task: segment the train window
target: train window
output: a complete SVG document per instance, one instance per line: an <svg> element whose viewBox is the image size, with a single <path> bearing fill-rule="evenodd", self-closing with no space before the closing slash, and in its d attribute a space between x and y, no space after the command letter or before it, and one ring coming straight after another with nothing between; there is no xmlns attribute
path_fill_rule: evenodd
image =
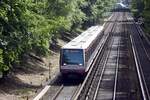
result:
<svg viewBox="0 0 150 100"><path fill-rule="evenodd" d="M72 64L75 65L83 65L84 63L83 54L83 50L81 49L64 49L62 52L62 65Z"/></svg>

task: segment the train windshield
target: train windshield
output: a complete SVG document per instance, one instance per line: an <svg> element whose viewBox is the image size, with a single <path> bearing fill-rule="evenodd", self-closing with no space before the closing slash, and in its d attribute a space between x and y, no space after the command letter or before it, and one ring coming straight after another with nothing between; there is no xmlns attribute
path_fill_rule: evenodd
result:
<svg viewBox="0 0 150 100"><path fill-rule="evenodd" d="M79 49L64 49L62 52L62 65L72 64L75 65L83 65L84 60L83 59L83 50Z"/></svg>

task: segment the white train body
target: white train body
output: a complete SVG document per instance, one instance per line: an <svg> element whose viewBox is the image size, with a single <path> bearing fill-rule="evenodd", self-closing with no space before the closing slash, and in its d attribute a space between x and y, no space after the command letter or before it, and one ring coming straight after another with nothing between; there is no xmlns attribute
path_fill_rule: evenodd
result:
<svg viewBox="0 0 150 100"><path fill-rule="evenodd" d="M82 34L77 37L61 48L60 57L60 71L61 73L66 75L67 74L78 74L82 75L86 74L89 69L90 66L93 59L96 54L95 53L101 39L102 35L103 26L92 26L87 30L82 33Z"/></svg>

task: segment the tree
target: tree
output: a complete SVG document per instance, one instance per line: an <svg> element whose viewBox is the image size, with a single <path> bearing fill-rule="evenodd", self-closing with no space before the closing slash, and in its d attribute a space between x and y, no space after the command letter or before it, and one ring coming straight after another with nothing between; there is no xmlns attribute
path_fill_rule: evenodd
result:
<svg viewBox="0 0 150 100"><path fill-rule="evenodd" d="M70 34L72 34L74 30L75 31L80 28L86 29L88 27L92 25L94 25L100 22L100 18L104 16L104 12L109 11L109 9L108 9L114 1L115 0L106 1L108 0L1 0L0 3L0 73L2 70L2 72L7 74L8 70L13 69L15 65L15 64L20 62L23 54L35 51L34 52L39 55L47 55L49 48L50 42L52 42L52 37L56 37L57 38L61 33L66 32L70 32Z"/></svg>

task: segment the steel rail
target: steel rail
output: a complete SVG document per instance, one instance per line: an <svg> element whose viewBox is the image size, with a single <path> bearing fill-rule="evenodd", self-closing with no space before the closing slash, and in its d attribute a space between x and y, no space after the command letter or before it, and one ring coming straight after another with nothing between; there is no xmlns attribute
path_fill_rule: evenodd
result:
<svg viewBox="0 0 150 100"><path fill-rule="evenodd" d="M139 57L137 53L137 50L136 49L134 40L131 34L129 36L131 47L131 49L132 51L135 64L136 73L137 73L138 80L140 87L141 94L143 99L141 100L150 100L150 99L147 86L145 80L144 75L142 70L140 60L139 62ZM133 20L129 22L131 22L132 23L136 26L135 23L135 21ZM130 30L134 30L130 27L132 26L128 26ZM126 20L128 20L128 19L126 15ZM135 27L137 31L138 31L137 27L136 27ZM131 18L133 17L131 16L130 16ZM139 37L139 32L138 35ZM126 21L128 22L130 21Z"/></svg>
<svg viewBox="0 0 150 100"><path fill-rule="evenodd" d="M118 40L118 44L117 57L117 63L116 61L117 65L115 72L115 78L114 87L113 91L114 89L113 96L113 100L117 99L116 98L116 94L117 82L118 75L119 65L120 51L120 42L121 44L120 40ZM99 92L99 88L102 80L102 76L104 75L104 69L107 67L105 67L107 63L108 58L107 60L106 58L104 66L102 70L100 78L98 83L94 97L94 99L92 100L96 100L98 92ZM120 19L122 20L123 18L123 17L122 15ZM109 56L109 55L110 54L106 55ZM124 31L125 33L125 28ZM123 21L121 21L121 22L122 22ZM110 49L110 51L111 51L111 50Z"/></svg>
<svg viewBox="0 0 150 100"><path fill-rule="evenodd" d="M118 54L117 58L117 62L116 73L115 80L114 89L113 100L117 99L116 98L117 85L118 77L119 63L120 58L119 60L120 56L120 47L121 41L119 41L118 44L118 49L117 56ZM125 19L126 22L127 19L125 16L125 13L123 13L122 19ZM122 27L123 31L124 29L123 33L126 33L125 29L125 25L124 28L122 25L123 29ZM124 21L120 21L123 22L124 22ZM120 34L121 36L121 33Z"/></svg>
<svg viewBox="0 0 150 100"><path fill-rule="evenodd" d="M106 29L110 26L114 26L110 24L110 20L112 22L116 22L117 17L115 12L114 14L113 12L112 16L109 17L107 21L103 24L103 27L105 27L104 32L109 29Z"/></svg>
<svg viewBox="0 0 150 100"><path fill-rule="evenodd" d="M100 75L99 79L95 93L94 98L93 100L96 99L96 98L100 84L101 84L102 78L104 74L105 68L106 70L106 66L108 59L109 55L111 51L110 49L109 52L107 52L106 58L103 58L102 61L104 59L104 64L101 65L103 65ZM112 44L114 40L114 38L111 42L111 47L112 45ZM99 71L96 72L99 73ZM97 76L96 74L95 76ZM112 47L111 48L112 50ZM106 60L105 61L105 59L106 59Z"/></svg>
<svg viewBox="0 0 150 100"><path fill-rule="evenodd" d="M81 86L81 84L79 84L79 85L73 94L71 98L71 100L74 100L75 96L78 92Z"/></svg>
<svg viewBox="0 0 150 100"><path fill-rule="evenodd" d="M42 100L44 95L48 90L51 86L48 85L46 86L45 87L33 100Z"/></svg>
<svg viewBox="0 0 150 100"><path fill-rule="evenodd" d="M95 58L94 58L93 62L89 71L86 78L85 79L85 80L82 85L77 95L76 95L74 100L77 100L80 94L86 83L87 82L90 75L93 69L94 65L94 63L97 61L95 59L97 59L100 54L100 52L102 52L103 47L104 49L105 42L106 44L109 36L108 34L105 40L103 40L102 45L99 49L98 51L99 51Z"/></svg>
<svg viewBox="0 0 150 100"><path fill-rule="evenodd" d="M103 77L106 66L108 60L108 58L111 51L111 50L109 50L110 52L109 53L108 52L105 59L106 59L104 63L98 83L96 90L95 90L95 94L93 98L93 100L96 100L100 85L101 84L102 78ZM113 44L114 39L112 40L111 45ZM113 32L115 28L113 28ZM115 24L114 26L116 26ZM116 23L115 23L116 24ZM111 47L112 48L112 47Z"/></svg>
<svg viewBox="0 0 150 100"><path fill-rule="evenodd" d="M133 19L132 23L133 22L136 27L136 28L138 32L138 35L140 38L141 34L142 34L147 41L150 46L150 41L148 41L146 36L145 35L143 31L140 27L140 25L139 27ZM141 42L145 52L150 62L150 57L147 52L143 44L143 42ZM129 16L132 18L133 18L131 15ZM140 40L141 41L142 41L141 37Z"/></svg>
<svg viewBox="0 0 150 100"><path fill-rule="evenodd" d="M94 65L96 62L96 60L95 60L94 60L88 73L86 78L85 79L85 80L82 85L79 91L78 90L78 94L76 95L74 100L78 100L78 99L80 96L82 91L86 85L87 82L92 72ZM99 51L95 58L96 59L97 59L102 52L102 51L104 47L107 42L110 35L110 34L111 33L107 34L106 38L104 39L101 46L98 51ZM112 28L113 30L113 27ZM111 30L111 32L112 32L112 31Z"/></svg>
<svg viewBox="0 0 150 100"><path fill-rule="evenodd" d="M57 91L56 93L52 98L52 100L56 100L59 95L63 89L64 88L63 84ZM76 90L74 92L71 98L71 100L74 100L75 96L78 92L81 86L81 83ZM114 16L113 14L110 18L113 16ZM105 23L104 25L106 25ZM109 25L109 24L108 23L108 25ZM102 41L102 43L103 43L103 42Z"/></svg>
<svg viewBox="0 0 150 100"><path fill-rule="evenodd" d="M104 40L103 41L102 45L98 51L100 51L98 53L93 61L93 62L89 71L86 77L84 82L83 82L81 87L79 91L78 90L78 95L77 93L74 100L77 100L79 96L81 93L81 92L83 89L86 83L87 82L90 75L93 69L94 65L94 63L97 61L95 59L97 59L100 54L101 53L103 48L104 48L105 43L107 43L107 39ZM107 38L110 36L108 34Z"/></svg>
<svg viewBox="0 0 150 100"><path fill-rule="evenodd" d="M144 50L144 53L145 51L147 58L148 56L148 58L150 62L150 57L147 52L144 46L142 39L140 37L140 41ZM134 21L134 24L136 27L138 34L139 38L141 33L136 23ZM143 32L143 34L144 34L144 33Z"/></svg>
<svg viewBox="0 0 150 100"><path fill-rule="evenodd" d="M94 94L93 100L97 100L96 99L99 89L102 79L102 77L103 77L106 66L108 59L108 58L110 54L111 50L109 50L109 54L108 52L105 59L106 59L104 62L104 63L101 73L98 83L97 87L95 91L95 96ZM112 44L113 44L114 38L111 43ZM113 45L111 45L111 46L112 46ZM111 48L112 50L112 47Z"/></svg>
<svg viewBox="0 0 150 100"><path fill-rule="evenodd" d="M98 81L96 81L97 79L96 78L96 77L100 77L99 80L98 80L99 81L97 85L97 88L95 92L94 98L96 99L96 95L98 92L98 88L101 82L103 75L104 72L106 68L106 66L110 52L112 51L110 50L108 51L111 51L107 53L106 58L103 58L102 57L102 61L101 59L100 62L97 63L101 63L103 62L103 60L104 59L104 63L105 64L101 64L103 65L102 69L100 68L99 67L94 75L94 78L90 86L90 88L87 95L88 95L90 95L89 92L90 94L93 90L94 86L96 83L94 83ZM113 26L112 29L114 32L114 26L116 25L111 25ZM112 44L114 40L115 39L111 40L111 44ZM88 99L88 96L86 98L86 100ZM100 76L99 75L100 72ZM109 25L110 25L110 24L109 23ZM111 32L112 32L112 31L111 30ZM105 61L105 59L106 59L106 60ZM99 65L100 64L98 64L98 65ZM94 99L93 98L93 100L94 100Z"/></svg>
<svg viewBox="0 0 150 100"><path fill-rule="evenodd" d="M64 88L66 88L62 85L57 91L56 93L52 98L52 100L56 100L59 95L63 89ZM78 92L81 86L81 83L74 92L72 96L71 95L71 100L74 100L75 96ZM106 26L108 27L110 24L106 23L105 22L103 26L107 27ZM108 18L110 19L115 16L113 15ZM106 25L107 24L109 25ZM102 43L103 45L103 42Z"/></svg>
<svg viewBox="0 0 150 100"><path fill-rule="evenodd" d="M148 88L146 84L146 81L145 81L144 74L143 74L142 68L141 68L141 63L139 62L140 63L141 73L142 74L143 80L144 81L144 85L145 85L146 91L148 95L148 98L150 100L150 95L148 91ZM150 58L144 46L143 42L140 37L140 41L142 43L142 46L150 62ZM139 30L137 29L138 32L139 33ZM134 23L135 24L135 23ZM137 27L137 26L136 27ZM139 35L139 34L138 34Z"/></svg>
<svg viewBox="0 0 150 100"><path fill-rule="evenodd" d="M140 82L141 88L141 89L144 100L150 100L150 94L149 94L147 85L145 79L141 65L140 60L139 62L139 57L137 53L137 51L135 45L134 38L133 40L132 35L130 35L130 40L132 45L132 49L134 56L137 70L138 74L139 80L141 83ZM135 26L136 29L138 33L138 37L139 35L140 34L136 24L135 23L134 19L133 21L132 21ZM145 51L145 47L144 46L142 41L140 37L139 36L140 40L140 44L141 42L144 50ZM145 87L146 90L144 90ZM148 96L145 95L146 93L147 95ZM145 52L146 53L147 56L147 53ZM143 79L143 83L142 81Z"/></svg>
<svg viewBox="0 0 150 100"><path fill-rule="evenodd" d="M64 92L64 89L68 88L62 84L59 88L60 89L57 89L56 93L54 95L50 100L57 100L59 98L60 100L62 92ZM73 86L73 92L69 97L70 100L75 100L73 99L75 94L76 94L79 89L81 85L80 83L78 86ZM64 97L65 97L65 96L64 95Z"/></svg>
<svg viewBox="0 0 150 100"><path fill-rule="evenodd" d="M111 20L114 20L116 14L115 13L113 14L109 17L107 22L105 22L103 26L108 27L110 26L109 21L109 20L113 19ZM62 91L64 87L62 86L57 90L56 94L52 97L52 100L55 100L60 93ZM42 98L43 98L45 94L48 90L47 88L45 92L41 91L42 92L42 96L39 97ZM77 94L77 93L79 89L78 87L77 90L73 93L76 94ZM75 98L74 95L70 98L72 99ZM102 42L103 45L105 40ZM41 99L36 99L39 100ZM107 35L106 37L108 37ZM100 48L99 49L100 51ZM80 86L79 85L79 87L80 87Z"/></svg>
<svg viewBox="0 0 150 100"><path fill-rule="evenodd" d="M93 87L95 87L93 86L95 83L96 79L95 79L97 76L99 76L99 73L100 73L100 78L99 78L99 81L101 81L102 80L103 74L104 72L106 67L106 65L108 60L109 54L110 54L111 50L109 50L109 52L107 53L106 58L102 58L102 60L100 60L100 62L97 63L101 63L104 60L104 64L102 69L100 68L97 69L96 73L94 74L94 78L90 86L90 89L89 90L88 93L90 93L92 90ZM113 44L114 39L113 40L111 40L111 45ZM98 82L100 86L100 82ZM99 87L99 86L96 86ZM106 60L105 60L106 59ZM99 65L99 64L98 64ZM97 67L98 67L98 66ZM93 86L93 87L92 86ZM95 93L96 94L96 93ZM87 98L88 99L88 98Z"/></svg>
<svg viewBox="0 0 150 100"><path fill-rule="evenodd" d="M100 85L102 80L103 75L104 77L104 72L106 68L106 66L110 52L111 52L111 49L109 53L107 53L107 56L102 70L98 83L95 93L93 100L96 100L99 90ZM115 73L115 79L114 92L113 96L115 99L116 89L116 85L118 72L119 64L119 48L118 46L117 57L117 66L115 71L116 75ZM117 43L120 45L120 42ZM116 26L115 24L114 26ZM121 19L121 18L120 17L120 19ZM114 42L114 39L113 40ZM113 43L113 42L112 41L112 43ZM112 48L112 47L111 46L111 48ZM114 99L113 98L113 100L114 100Z"/></svg>
<svg viewBox="0 0 150 100"><path fill-rule="evenodd" d="M143 72L141 68L141 63L140 65L139 59L136 52L137 52L134 46L135 46L135 44L131 35L130 36L130 40L132 45L132 49L134 56L135 59L133 60L135 60L136 68L138 75L140 86L143 98L143 100L150 100L150 99L147 86L144 78ZM145 92L144 88L145 86L146 90ZM143 79L144 83L142 81ZM148 96L146 96L147 93Z"/></svg>
<svg viewBox="0 0 150 100"><path fill-rule="evenodd" d="M59 89L58 89L56 93L52 98L52 100L56 100L56 99L60 93L63 89L64 87L64 85L61 85Z"/></svg>
<svg viewBox="0 0 150 100"><path fill-rule="evenodd" d="M116 98L116 94L117 84L118 74L119 64L120 52L120 39L118 42L118 46L117 57L117 61L116 72L115 70L116 74L115 72L115 78L114 89L113 100L117 99Z"/></svg>
<svg viewBox="0 0 150 100"><path fill-rule="evenodd" d="M108 23L109 21L110 20L115 16L114 12L106 21L103 22L105 22L103 26L106 27L110 24Z"/></svg>
<svg viewBox="0 0 150 100"><path fill-rule="evenodd" d="M115 78L114 89L113 100L116 100L116 96L117 92L116 94L117 90L118 76L119 67L120 55L120 48L121 40L119 40L118 43L118 47L117 56L118 54L117 58L117 62L116 73ZM122 22L126 22L126 21L125 18L126 20L125 16L124 18L125 14L124 12L122 16L120 17L122 17L121 21L122 19L121 24ZM123 29L123 33L127 33L125 31L125 25L124 28L122 24L122 28L119 29ZM121 37L122 36L121 32L120 35ZM121 39L122 37L119 38ZM125 21L124 21L124 20L125 20Z"/></svg>

